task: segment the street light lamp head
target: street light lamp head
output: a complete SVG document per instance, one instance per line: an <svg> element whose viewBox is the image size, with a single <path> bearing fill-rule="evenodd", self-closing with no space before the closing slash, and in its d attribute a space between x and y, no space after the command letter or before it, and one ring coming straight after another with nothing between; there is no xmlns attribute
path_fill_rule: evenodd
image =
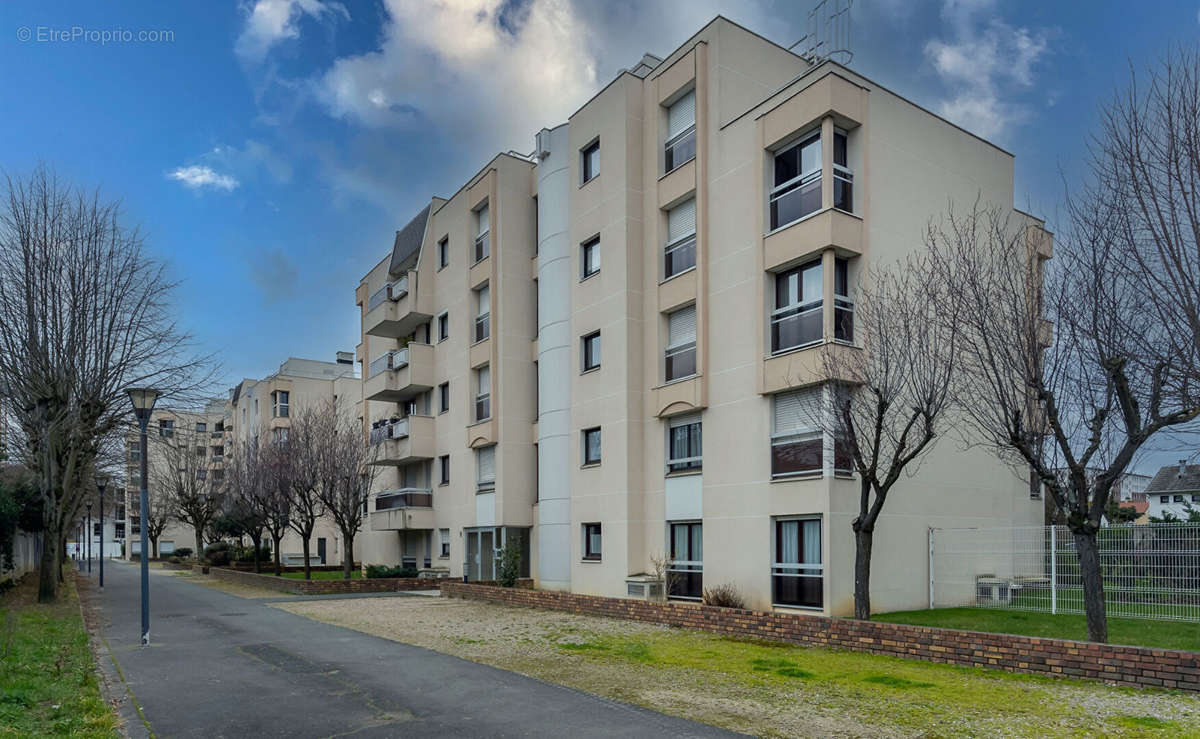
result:
<svg viewBox="0 0 1200 739"><path fill-rule="evenodd" d="M107 475L103 474L98 474L95 478L96 485L101 495L102 496L107 487L109 481Z"/></svg>
<svg viewBox="0 0 1200 739"><path fill-rule="evenodd" d="M151 413L157 400L162 393L158 390L153 388L139 387L133 387L125 389L135 410L135 414L139 421L148 420Z"/></svg>

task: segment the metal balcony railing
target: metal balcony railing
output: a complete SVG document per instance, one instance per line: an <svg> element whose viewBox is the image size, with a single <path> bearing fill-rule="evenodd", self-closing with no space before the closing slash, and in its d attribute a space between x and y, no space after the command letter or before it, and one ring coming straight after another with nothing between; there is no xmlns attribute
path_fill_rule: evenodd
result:
<svg viewBox="0 0 1200 739"><path fill-rule="evenodd" d="M375 510L379 511L403 508L412 508L416 507L425 508L432 507L432 491L427 488L403 488L397 490L387 491L377 494L375 502Z"/></svg>
<svg viewBox="0 0 1200 739"><path fill-rule="evenodd" d="M393 419L382 422L378 422L372 428L370 432L370 444L376 444L381 443L389 439L399 439L406 438L409 434L409 420L406 416L405 418Z"/></svg>

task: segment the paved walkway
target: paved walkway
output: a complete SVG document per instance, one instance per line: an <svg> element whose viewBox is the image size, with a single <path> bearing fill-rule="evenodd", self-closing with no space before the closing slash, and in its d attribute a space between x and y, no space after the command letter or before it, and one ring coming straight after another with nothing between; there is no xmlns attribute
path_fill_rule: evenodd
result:
<svg viewBox="0 0 1200 739"><path fill-rule="evenodd" d="M723 731L442 654L296 616L254 599L244 599L173 576L151 573L151 647L140 648L139 571L134 565L106 565L106 589L99 598L102 635L151 731L160 737L468 736L472 737L731 736ZM134 737L146 731L136 720L129 727Z"/></svg>

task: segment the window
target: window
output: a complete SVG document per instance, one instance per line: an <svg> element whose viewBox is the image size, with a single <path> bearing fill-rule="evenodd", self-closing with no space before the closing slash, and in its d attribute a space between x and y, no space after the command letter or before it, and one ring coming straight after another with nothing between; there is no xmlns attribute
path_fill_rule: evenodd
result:
<svg viewBox="0 0 1200 739"><path fill-rule="evenodd" d="M220 446L213 446L211 450L212 456L219 459L224 457L224 446L222 445Z"/></svg>
<svg viewBox="0 0 1200 739"><path fill-rule="evenodd" d="M169 438L173 437L174 421L167 419L159 419L159 432L160 436Z"/></svg>
<svg viewBox="0 0 1200 739"><path fill-rule="evenodd" d="M585 184L598 176L600 163L599 159L600 145L599 139L597 139L581 150L582 185Z"/></svg>
<svg viewBox="0 0 1200 739"><path fill-rule="evenodd" d="M1170 502L1170 496L1168 495L1161 495L1160 498L1160 504L1166 504Z"/></svg>
<svg viewBox="0 0 1200 739"><path fill-rule="evenodd" d="M475 291L476 313L474 335L474 342L482 341L490 337L490 294L489 287L485 285Z"/></svg>
<svg viewBox="0 0 1200 739"><path fill-rule="evenodd" d="M1185 499L1183 495L1174 495L1173 498L1173 502L1176 503L1184 503Z"/></svg>
<svg viewBox="0 0 1200 739"><path fill-rule="evenodd" d="M206 456L207 451L206 447L202 446L196 446L195 449L195 453L198 458L202 458Z"/></svg>
<svg viewBox="0 0 1200 739"><path fill-rule="evenodd" d="M599 247L600 243L600 237L596 236L581 245L581 255L582 275L581 279L585 279L599 272L600 268L601 259Z"/></svg>
<svg viewBox="0 0 1200 739"><path fill-rule="evenodd" d="M702 571L703 567L702 526L700 522L670 523L670 551L671 561L668 570L669 596L673 597L699 600L703 593Z"/></svg>
<svg viewBox="0 0 1200 739"><path fill-rule="evenodd" d="M439 457L440 483L442 485L447 485L450 481L450 459L449 455L443 455Z"/></svg>
<svg viewBox="0 0 1200 739"><path fill-rule="evenodd" d="M284 427L285 428L279 428L273 429L273 437L275 442L280 443L287 443L288 439L288 428Z"/></svg>
<svg viewBox="0 0 1200 739"><path fill-rule="evenodd" d="M782 477L814 473L819 474L823 471L823 457L824 435L819 423L824 388L818 387L776 394L773 398L773 422L771 446L771 477Z"/></svg>
<svg viewBox="0 0 1200 739"><path fill-rule="evenodd" d="M585 523L583 526L583 559L589 560L600 561L602 554L602 536L600 523Z"/></svg>
<svg viewBox="0 0 1200 739"><path fill-rule="evenodd" d="M772 186L769 197L770 228L774 230L812 214L821 209L821 173L822 163L820 130L775 153Z"/></svg>
<svg viewBox="0 0 1200 739"><path fill-rule="evenodd" d="M476 370L475 421L485 421L490 418L490 370L489 366L484 366Z"/></svg>
<svg viewBox="0 0 1200 739"><path fill-rule="evenodd" d="M448 336L449 327L448 312L444 312L437 317L437 335L439 343L446 340Z"/></svg>
<svg viewBox="0 0 1200 739"><path fill-rule="evenodd" d="M833 155L834 208L848 212L853 212L853 174L847 165L847 134L842 131L835 129L833 140Z"/></svg>
<svg viewBox="0 0 1200 739"><path fill-rule="evenodd" d="M695 158L696 150L695 131L695 110L696 106L695 91L691 90L670 105L667 111L667 139L664 146L664 173L668 173Z"/></svg>
<svg viewBox="0 0 1200 739"><path fill-rule="evenodd" d="M439 529L440 549L440 558L450 558L450 530L445 528L442 529Z"/></svg>
<svg viewBox="0 0 1200 739"><path fill-rule="evenodd" d="M664 251L664 279L668 279L695 266L696 262L696 200L692 198L667 211L667 240Z"/></svg>
<svg viewBox="0 0 1200 739"><path fill-rule="evenodd" d="M439 413L444 413L448 411L450 406L450 401L449 382L446 382L439 385L438 391L439 393Z"/></svg>
<svg viewBox="0 0 1200 739"><path fill-rule="evenodd" d="M665 380L668 382L696 375L696 317L695 306L691 305L667 314L667 345L665 349Z"/></svg>
<svg viewBox="0 0 1200 739"><path fill-rule="evenodd" d="M439 270L447 266L449 262L449 250L448 237L443 237L438 243L438 268Z"/></svg>
<svg viewBox="0 0 1200 739"><path fill-rule="evenodd" d="M849 295L849 263L847 259L837 257L835 261L834 286L834 315L835 341L853 342L853 327L854 305Z"/></svg>
<svg viewBox="0 0 1200 739"><path fill-rule="evenodd" d="M1192 495L1191 498L1191 502L1194 503L1200 503L1200 495Z"/></svg>
<svg viewBox="0 0 1200 739"><path fill-rule="evenodd" d="M205 422L196 422L195 427L195 431L198 433L205 433L207 430L207 426Z"/></svg>
<svg viewBox="0 0 1200 739"><path fill-rule="evenodd" d="M582 431L583 451L583 462L584 466L601 464L601 430L598 426L593 428L587 429Z"/></svg>
<svg viewBox="0 0 1200 739"><path fill-rule="evenodd" d="M220 469L215 469L217 470L213 470L213 478L214 482L219 482L223 481L224 477L224 470Z"/></svg>
<svg viewBox="0 0 1200 739"><path fill-rule="evenodd" d="M489 209L487 203L476 211L476 227L477 235L474 241L473 248L473 263L477 263L488 257L490 253L489 228Z"/></svg>
<svg viewBox="0 0 1200 739"><path fill-rule="evenodd" d="M481 493L495 491L495 445L476 449L477 485L477 492Z"/></svg>
<svg viewBox="0 0 1200 739"><path fill-rule="evenodd" d="M823 574L821 532L821 520L816 518L774 520L773 544L774 560L772 567L772 603L778 605L818 608L823 606Z"/></svg>
<svg viewBox="0 0 1200 739"><path fill-rule="evenodd" d="M823 320L822 315L823 295L822 263L819 259L777 274L775 278L775 307L771 316L771 346L773 354L820 342L823 336Z"/></svg>
<svg viewBox="0 0 1200 739"><path fill-rule="evenodd" d="M273 391L271 395L272 399L272 404L273 416L279 418L285 418L289 417L289 405L290 391Z"/></svg>
<svg viewBox="0 0 1200 739"><path fill-rule="evenodd" d="M204 481L207 476L207 469L196 469L196 479L200 481Z"/></svg>
<svg viewBox="0 0 1200 739"><path fill-rule="evenodd" d="M671 418L668 422L667 472L680 472L701 470L702 466L701 420L699 414L690 414Z"/></svg>
<svg viewBox="0 0 1200 739"><path fill-rule="evenodd" d="M585 372L599 368L601 359L601 333L597 331L585 336L581 338L582 347L581 351L582 361L582 371Z"/></svg>

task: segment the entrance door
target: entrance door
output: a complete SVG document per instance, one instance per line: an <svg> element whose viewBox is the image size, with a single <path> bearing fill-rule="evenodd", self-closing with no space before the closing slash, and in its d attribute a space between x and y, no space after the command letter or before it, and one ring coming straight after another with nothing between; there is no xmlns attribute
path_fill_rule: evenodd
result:
<svg viewBox="0 0 1200 739"><path fill-rule="evenodd" d="M495 579L494 565L494 531L490 529L480 532L480 570L478 579L491 581Z"/></svg>
<svg viewBox="0 0 1200 739"><path fill-rule="evenodd" d="M322 537L318 539L317 553L320 560L320 564L323 565L327 564L326 558L327 554L327 542L326 538Z"/></svg>
<svg viewBox="0 0 1200 739"><path fill-rule="evenodd" d="M469 580L475 581L480 579L478 575L479 571L479 532L475 531L468 531L466 534L466 557L464 565L464 573Z"/></svg>

